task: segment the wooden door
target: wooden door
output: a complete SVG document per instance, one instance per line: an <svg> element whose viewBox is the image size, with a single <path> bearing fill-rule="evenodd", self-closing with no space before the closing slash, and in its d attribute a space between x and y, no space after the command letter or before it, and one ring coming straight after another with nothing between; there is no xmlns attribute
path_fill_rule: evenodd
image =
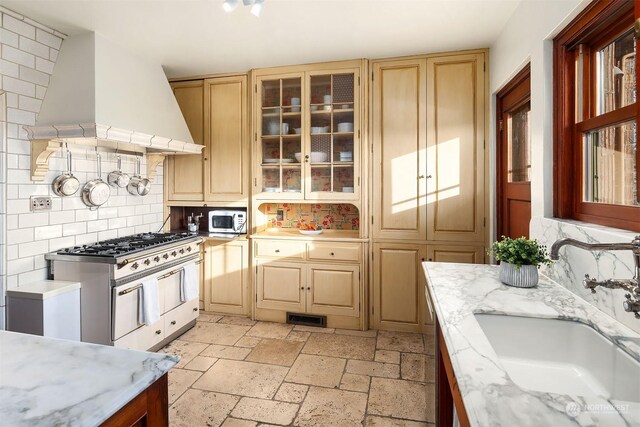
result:
<svg viewBox="0 0 640 427"><path fill-rule="evenodd" d="M506 87L497 94L496 114L497 120L497 197L498 207L497 211L498 237L503 236L514 238L523 237L529 237L529 225L531 217L531 186L530 182L531 166L530 85L530 68L528 64Z"/></svg>
<svg viewBox="0 0 640 427"><path fill-rule="evenodd" d="M271 262L267 260L259 260L257 268L257 298L256 307L263 309L270 309L286 311L291 311L301 313L305 311L306 277L306 270L304 264L300 263L295 263Z"/></svg>
<svg viewBox="0 0 640 427"><path fill-rule="evenodd" d="M223 201L228 202L248 200L249 158L247 147L247 79L245 75L215 78L204 80L204 107L205 127L204 131L205 149L205 201Z"/></svg>
<svg viewBox="0 0 640 427"><path fill-rule="evenodd" d="M483 264L485 259L485 246L451 245L429 245L427 248L427 260L435 262L469 263L476 264Z"/></svg>
<svg viewBox="0 0 640 427"><path fill-rule="evenodd" d="M425 240L426 235L426 186L425 182L426 128L426 60L422 59L408 60L382 61L373 63L373 99L372 103L374 184L373 199L373 238L383 238Z"/></svg>
<svg viewBox="0 0 640 427"><path fill-rule="evenodd" d="M358 265L338 265L308 264L307 269L307 312L312 314L329 315L337 315L359 317L360 281L360 270Z"/></svg>
<svg viewBox="0 0 640 427"><path fill-rule="evenodd" d="M484 242L485 186L485 92L484 53L431 58L427 60L427 210L428 225L427 239L433 241L445 241Z"/></svg>
<svg viewBox="0 0 640 427"><path fill-rule="evenodd" d="M203 157L201 153L197 155L176 155L167 157L166 180L167 201L203 201ZM191 81L170 83L177 101L193 139L196 144L204 145L204 87L202 79Z"/></svg>
<svg viewBox="0 0 640 427"><path fill-rule="evenodd" d="M426 249L424 245L407 244L379 243L374 245L373 271L374 289L373 328L380 329L420 332L423 323L425 306L425 283L421 263L426 257Z"/></svg>
<svg viewBox="0 0 640 427"><path fill-rule="evenodd" d="M205 282L207 310L220 313L239 314L249 314L248 277L248 242L244 241L231 242L217 241L210 241L206 248L206 271Z"/></svg>

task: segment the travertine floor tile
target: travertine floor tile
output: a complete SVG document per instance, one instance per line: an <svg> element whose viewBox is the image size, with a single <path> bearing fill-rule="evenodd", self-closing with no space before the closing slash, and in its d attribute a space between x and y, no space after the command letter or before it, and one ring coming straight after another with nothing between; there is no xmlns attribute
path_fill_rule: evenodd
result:
<svg viewBox="0 0 640 427"><path fill-rule="evenodd" d="M194 370L199 371L206 371L219 359L210 357L202 356L196 356L193 360L186 365L184 369Z"/></svg>
<svg viewBox="0 0 640 427"><path fill-rule="evenodd" d="M367 401L367 395L363 393L316 387L311 387L307 396L303 403L293 425L303 427L352 426L361 426L364 417Z"/></svg>
<svg viewBox="0 0 640 427"><path fill-rule="evenodd" d="M257 426L257 422L253 421L243 420L229 417L223 422L222 427L255 427Z"/></svg>
<svg viewBox="0 0 640 427"><path fill-rule="evenodd" d="M261 338L244 336L244 337L240 338L235 344L235 346L240 347L252 348L256 346L261 340Z"/></svg>
<svg viewBox="0 0 640 427"><path fill-rule="evenodd" d="M292 331L293 325L276 323L259 322L249 330L246 334L248 336L258 337L262 338L283 339Z"/></svg>
<svg viewBox="0 0 640 427"><path fill-rule="evenodd" d="M403 352L423 353L424 349L423 338L422 334L402 332L379 331L377 339L377 349L392 350Z"/></svg>
<svg viewBox="0 0 640 427"><path fill-rule="evenodd" d="M172 427L180 427L209 426L216 427L220 426L231 410L235 406L239 399L238 397L222 394L190 389L186 391L170 409L169 414L169 420Z"/></svg>
<svg viewBox="0 0 640 427"><path fill-rule="evenodd" d="M311 334L310 332L294 331L296 330L292 331L287 335L286 339L291 341L304 342L308 339Z"/></svg>
<svg viewBox="0 0 640 427"><path fill-rule="evenodd" d="M225 316L218 320L218 323L223 324L228 324L244 326L252 326L256 324L256 321L251 320L249 317L235 316Z"/></svg>
<svg viewBox="0 0 640 427"><path fill-rule="evenodd" d="M413 420L418 421L434 421L433 412L433 408L427 408L427 398L426 400L427 389L425 385L419 383L401 380L378 378L372 378L369 397L368 412L374 415L380 415Z"/></svg>
<svg viewBox="0 0 640 427"><path fill-rule="evenodd" d="M355 330L340 329L336 329L334 333L338 335L347 335L365 337L371 337L375 338L377 335L378 330L369 330L365 331Z"/></svg>
<svg viewBox="0 0 640 427"><path fill-rule="evenodd" d="M434 355L435 353L435 334L433 333L428 333L430 334L425 334L423 337L425 345L425 353L429 355Z"/></svg>
<svg viewBox="0 0 640 427"><path fill-rule="evenodd" d="M429 424L426 423L406 420L402 420L383 417L373 416L368 416L365 421L365 427L425 427Z"/></svg>
<svg viewBox="0 0 640 427"><path fill-rule="evenodd" d="M264 339L257 345L256 345L246 359L248 361L285 366L292 366L304 344L303 343L280 339Z"/></svg>
<svg viewBox="0 0 640 427"><path fill-rule="evenodd" d="M243 397L233 410L231 414L235 417L263 422L284 425L289 425L293 420L298 410L299 405L290 403Z"/></svg>
<svg viewBox="0 0 640 427"><path fill-rule="evenodd" d="M326 328L309 326L301 325L295 325L294 330L297 331L305 332L318 333L333 334L336 330L333 328Z"/></svg>
<svg viewBox="0 0 640 427"><path fill-rule="evenodd" d="M268 399L272 398L275 394L287 373L288 369L284 367L259 364L250 362L229 360L222 359L217 362L193 384L193 388L209 390L243 396L254 397Z"/></svg>
<svg viewBox="0 0 640 427"><path fill-rule="evenodd" d="M182 368L188 363L196 356L207 347L207 344L201 343L195 343L179 340L174 340L169 344L159 351L164 353L177 355L181 357L181 359L177 365L173 368Z"/></svg>
<svg viewBox="0 0 640 427"><path fill-rule="evenodd" d="M401 378L403 379L424 382L426 381L426 368L427 356L423 354L411 353L402 353L401 360Z"/></svg>
<svg viewBox="0 0 640 427"><path fill-rule="evenodd" d="M374 377L399 378L400 374L400 365L368 361L348 360L346 372L350 373L370 376Z"/></svg>
<svg viewBox="0 0 640 427"><path fill-rule="evenodd" d="M242 337L251 327L245 326L229 325L205 322L197 322L195 326L180 337L180 340L198 342L211 344L232 345Z"/></svg>
<svg viewBox="0 0 640 427"><path fill-rule="evenodd" d="M202 356L214 357L216 358L238 360L244 360L249 353L252 352L250 348L237 347L233 346L227 346L212 344L205 349L201 353Z"/></svg>
<svg viewBox="0 0 640 427"><path fill-rule="evenodd" d="M168 392L169 404L171 404L177 400L202 374L201 372L173 368L168 372Z"/></svg>
<svg viewBox="0 0 640 427"><path fill-rule="evenodd" d="M200 313L197 319L198 322L212 322L214 323L220 320L223 316L219 315L212 314L200 312Z"/></svg>
<svg viewBox="0 0 640 427"><path fill-rule="evenodd" d="M296 384L288 383L283 383L274 398L276 400L287 402L295 403L299 403L303 401L305 397L309 387L305 385Z"/></svg>
<svg viewBox="0 0 640 427"><path fill-rule="evenodd" d="M375 362L389 363L400 364L400 352L396 351L386 350L377 350L375 354Z"/></svg>
<svg viewBox="0 0 640 427"><path fill-rule="evenodd" d="M286 377L286 381L290 382L328 387L338 387L340 383L346 360L342 359L330 357L300 354Z"/></svg>
<svg viewBox="0 0 640 427"><path fill-rule="evenodd" d="M374 338L329 334L322 334L312 333L301 352L308 354L321 355L345 358L365 360L373 360L375 353L376 339Z"/></svg>
<svg viewBox="0 0 640 427"><path fill-rule="evenodd" d="M352 391L364 392L367 393L369 389L370 377L363 375L345 373L342 378L340 389Z"/></svg>

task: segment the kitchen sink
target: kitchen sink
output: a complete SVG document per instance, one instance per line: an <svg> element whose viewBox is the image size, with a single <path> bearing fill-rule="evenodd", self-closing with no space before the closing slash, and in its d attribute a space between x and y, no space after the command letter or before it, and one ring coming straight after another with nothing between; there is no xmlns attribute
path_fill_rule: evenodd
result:
<svg viewBox="0 0 640 427"><path fill-rule="evenodd" d="M487 314L475 314L476 319L495 351L502 365L513 382L524 389L561 394L585 396L599 396L607 399L632 402L640 402L640 363L590 326L578 322L556 319L549 319Z"/></svg>

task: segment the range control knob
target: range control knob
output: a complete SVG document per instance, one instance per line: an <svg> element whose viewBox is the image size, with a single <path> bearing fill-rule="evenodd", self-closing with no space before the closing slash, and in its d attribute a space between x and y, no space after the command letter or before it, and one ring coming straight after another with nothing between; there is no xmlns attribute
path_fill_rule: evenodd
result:
<svg viewBox="0 0 640 427"><path fill-rule="evenodd" d="M191 252L192 248L191 247L187 247L186 251L187 250L189 252Z"/></svg>
<svg viewBox="0 0 640 427"><path fill-rule="evenodd" d="M184 249L180 249L179 252L180 254L184 254L185 250Z"/></svg>
<svg viewBox="0 0 640 427"><path fill-rule="evenodd" d="M140 265L136 262L135 262L131 265L131 269L136 270L139 266Z"/></svg>
<svg viewBox="0 0 640 427"><path fill-rule="evenodd" d="M163 256L163 257L165 260L169 258L169 254L165 253Z"/></svg>
<svg viewBox="0 0 640 427"><path fill-rule="evenodd" d="M146 259L144 262L145 265L148 265L152 262L148 259Z"/></svg>
<svg viewBox="0 0 640 427"><path fill-rule="evenodd" d="M159 262L160 261L160 257L159 256L155 256L153 260L156 262Z"/></svg>
<svg viewBox="0 0 640 427"><path fill-rule="evenodd" d="M174 251L170 254L174 257L178 256L177 255L177 251Z"/></svg>

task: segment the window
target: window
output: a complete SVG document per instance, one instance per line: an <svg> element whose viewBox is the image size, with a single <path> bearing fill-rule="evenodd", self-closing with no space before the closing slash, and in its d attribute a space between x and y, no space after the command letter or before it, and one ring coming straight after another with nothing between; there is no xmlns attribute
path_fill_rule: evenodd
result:
<svg viewBox="0 0 640 427"><path fill-rule="evenodd" d="M640 231L640 152L638 148L637 57L638 42L635 36L634 23L638 14L632 1L604 1L596 0L554 39L554 123L555 127L554 164L554 213L556 217L574 219L633 230Z"/></svg>

